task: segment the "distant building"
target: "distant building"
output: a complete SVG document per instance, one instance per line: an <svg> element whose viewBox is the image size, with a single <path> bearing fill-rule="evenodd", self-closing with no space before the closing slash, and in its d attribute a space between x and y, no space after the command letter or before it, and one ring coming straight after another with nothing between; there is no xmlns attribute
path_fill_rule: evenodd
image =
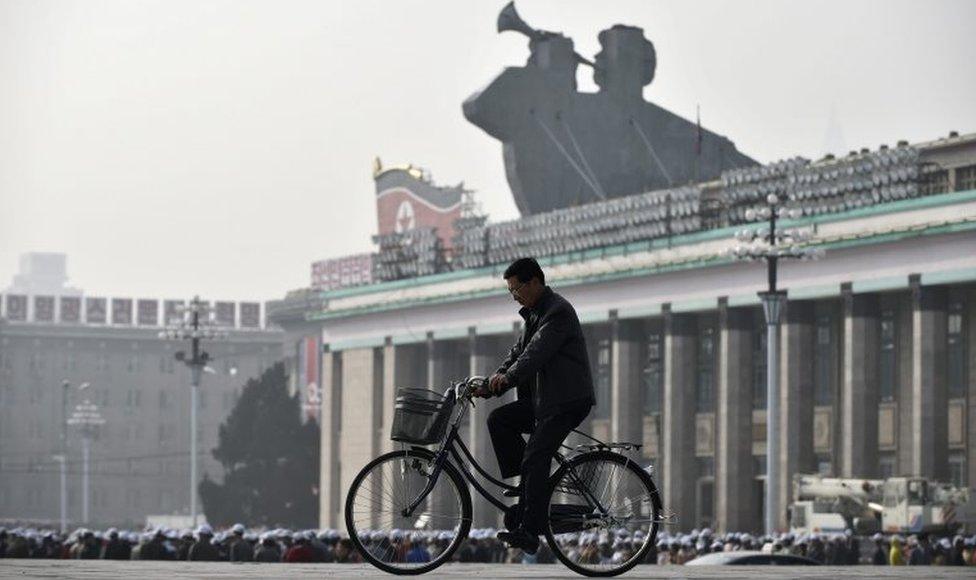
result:
<svg viewBox="0 0 976 580"><path fill-rule="evenodd" d="M76 405L87 400L97 405L106 422L92 445L90 522L81 522L81 439L74 427L67 429L68 513L70 525L123 525L141 528L147 514L184 514L188 512L190 381L188 368L174 359L174 352L187 349L189 344L160 340L157 335L180 301L25 294L3 294L0 311L0 520L45 520L56 526L60 515L59 465L54 456L60 453L64 408L68 417ZM239 397L243 384L283 357L281 331L264 326L259 303L216 302L213 316L230 334L226 340L208 341L204 347L214 357L200 389L199 424L200 472L219 480L223 471L210 453L217 443L217 430ZM32 289L54 293L64 264L63 255L53 269L37 268L37 260L29 260L30 270L10 288L20 291ZM61 385L64 379L72 384L66 392ZM91 384L84 390L77 390L82 383Z"/></svg>
<svg viewBox="0 0 976 580"><path fill-rule="evenodd" d="M66 287L68 279L66 266L67 258L65 254L56 253L30 252L21 255L19 262L19 272L13 276L11 285L3 292L7 294L22 294L76 296L82 294L81 289Z"/></svg>
<svg viewBox="0 0 976 580"><path fill-rule="evenodd" d="M311 264L311 288L318 290L332 290L341 288L368 284L372 283L372 270L373 258L372 254L364 253L317 261Z"/></svg>
<svg viewBox="0 0 976 580"><path fill-rule="evenodd" d="M945 138L812 161L798 159L723 172L719 179L668 190L648 192L481 226L486 244L476 265L449 272L373 284L345 292L295 293L269 304L269 317L291 337L310 336L321 343L321 527L341 527L344 494L357 471L379 453L395 448L389 437L396 386L422 386L443 390L453 378L491 373L520 331L521 319L500 275L515 256L538 255L550 285L572 301L582 321L594 375L597 404L582 428L597 437L642 443L640 463L651 464L667 510L675 510L681 531L708 526L724 531L760 530L767 461L777 461L787 483L792 474L814 472L843 477L924 476L973 488L976 481L976 134ZM810 244L827 252L823 261L782 264L778 283L789 292L780 339L782 456L766 458L766 328L756 292L766 288L765 268L755 263L733 262L726 254L749 209L761 204L771 192L804 209L803 217L779 226L804 228L814 234ZM498 400L478 404L461 434L476 457L492 470L495 466L484 421ZM497 509L474 497L474 526L499 525ZM786 506L789 484L774 490ZM779 527L786 527L786 511L778 515Z"/></svg>

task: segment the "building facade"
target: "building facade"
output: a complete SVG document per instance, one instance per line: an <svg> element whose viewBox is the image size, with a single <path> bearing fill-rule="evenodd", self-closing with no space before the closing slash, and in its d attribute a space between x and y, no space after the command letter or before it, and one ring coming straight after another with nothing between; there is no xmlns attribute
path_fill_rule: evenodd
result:
<svg viewBox="0 0 976 580"><path fill-rule="evenodd" d="M787 476L779 489L780 505L789 505L791 474L815 472L847 478L913 474L970 486L976 483L976 199L976 139L968 135L922 145L927 161L921 195L814 212L782 225L811 231L811 244L826 250L824 260L780 265L780 284L789 294L780 336L781 457L766 458L766 385L765 324L757 292L765 289L765 267L725 257L738 226L726 225L540 259L550 285L574 304L584 325L596 384L597 405L582 428L600 438L641 442L640 461L651 465L666 507L676 513L682 530L706 525L722 530L761 530L766 465L773 459ZM445 388L452 379L492 372L520 330L520 318L500 276L507 262L489 266L326 293L311 293L269 305L269 316L293 336L315 336L322 344L321 376L322 422L321 526L341 527L344 495L357 471L378 454L395 446L389 439L396 386ZM500 400L476 407L464 434L478 458L495 469L485 424L486 415ZM497 513L476 496L475 525L498 525ZM728 185L714 183L717 198L727 194ZM786 510L777 516L781 527L787 526Z"/></svg>
<svg viewBox="0 0 976 580"><path fill-rule="evenodd" d="M56 457L62 453L62 428L76 406L86 401L96 404L106 424L98 429L91 446L90 520L82 519L82 439L76 427L67 427L66 457L69 526L144 525L148 514L189 514L190 376L187 367L173 358L176 351L188 349L188 344L160 340L159 300L121 301L131 309L127 319L121 307L111 310L121 318L103 319L101 323L77 314L75 298L51 297L60 315L48 317L44 297L5 295L4 304L42 304L40 311L33 307L22 316L5 308L0 319L0 520L48 522L55 528L60 516L60 465ZM219 325L228 331L228 339L204 342L205 350L214 356L201 382L198 420L200 471L219 481L222 471L210 452L217 443L217 429L233 407L245 382L282 358L281 331L264 327L258 303L220 302L213 313ZM131 311L134 302L140 306L133 318Z"/></svg>

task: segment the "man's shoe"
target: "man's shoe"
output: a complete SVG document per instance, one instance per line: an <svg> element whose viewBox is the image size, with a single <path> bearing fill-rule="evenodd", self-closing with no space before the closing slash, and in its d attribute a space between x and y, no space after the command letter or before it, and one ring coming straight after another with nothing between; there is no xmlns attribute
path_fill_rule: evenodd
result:
<svg viewBox="0 0 976 580"><path fill-rule="evenodd" d="M507 489L502 492L502 496L510 498L518 498L522 496L522 487L517 487L513 489Z"/></svg>
<svg viewBox="0 0 976 580"><path fill-rule="evenodd" d="M540 543L538 537L529 533L522 528L519 528L514 531L505 531L499 532L496 536L498 539L512 547L520 548L524 552L530 555L534 555L538 550Z"/></svg>

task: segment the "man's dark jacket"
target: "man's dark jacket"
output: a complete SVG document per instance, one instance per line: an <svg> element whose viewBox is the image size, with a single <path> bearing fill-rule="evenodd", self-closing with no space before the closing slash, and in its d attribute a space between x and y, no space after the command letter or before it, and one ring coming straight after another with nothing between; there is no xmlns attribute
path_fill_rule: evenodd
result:
<svg viewBox="0 0 976 580"><path fill-rule="evenodd" d="M496 372L505 374L510 388L517 387L519 398L530 397L536 418L540 418L560 413L566 408L595 404L593 382L583 332L575 310L570 303L547 286L533 308L523 307L519 312L525 321L524 331Z"/></svg>

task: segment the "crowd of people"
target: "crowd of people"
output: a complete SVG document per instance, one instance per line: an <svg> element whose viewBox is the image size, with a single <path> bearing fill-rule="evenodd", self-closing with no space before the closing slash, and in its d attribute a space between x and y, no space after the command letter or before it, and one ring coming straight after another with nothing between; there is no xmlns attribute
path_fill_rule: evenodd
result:
<svg viewBox="0 0 976 580"><path fill-rule="evenodd" d="M247 530L241 523L217 532L204 523L195 530L148 529L140 533L112 528L102 531L81 528L63 537L53 530L22 527L8 529L0 527L0 558L106 559L123 560L168 560L284 563L358 563L363 561L350 539L333 529L300 531L281 529ZM680 565L712 552L756 551L803 556L827 565L923 565L976 566L976 536L933 537L925 535L859 537L851 533L761 536L744 533L715 533L707 528L686 534L661 533L643 558L643 564ZM395 553L398 561L421 563L435 559L450 543L452 532L395 530L363 532L358 538L368 551L386 555ZM627 561L646 541L640 530L631 535L622 529L615 534L590 532L562 534L556 538L565 554L586 564ZM458 562L543 564L557 561L545 542L534 556L506 546L496 538L494 528L474 529L452 558Z"/></svg>

